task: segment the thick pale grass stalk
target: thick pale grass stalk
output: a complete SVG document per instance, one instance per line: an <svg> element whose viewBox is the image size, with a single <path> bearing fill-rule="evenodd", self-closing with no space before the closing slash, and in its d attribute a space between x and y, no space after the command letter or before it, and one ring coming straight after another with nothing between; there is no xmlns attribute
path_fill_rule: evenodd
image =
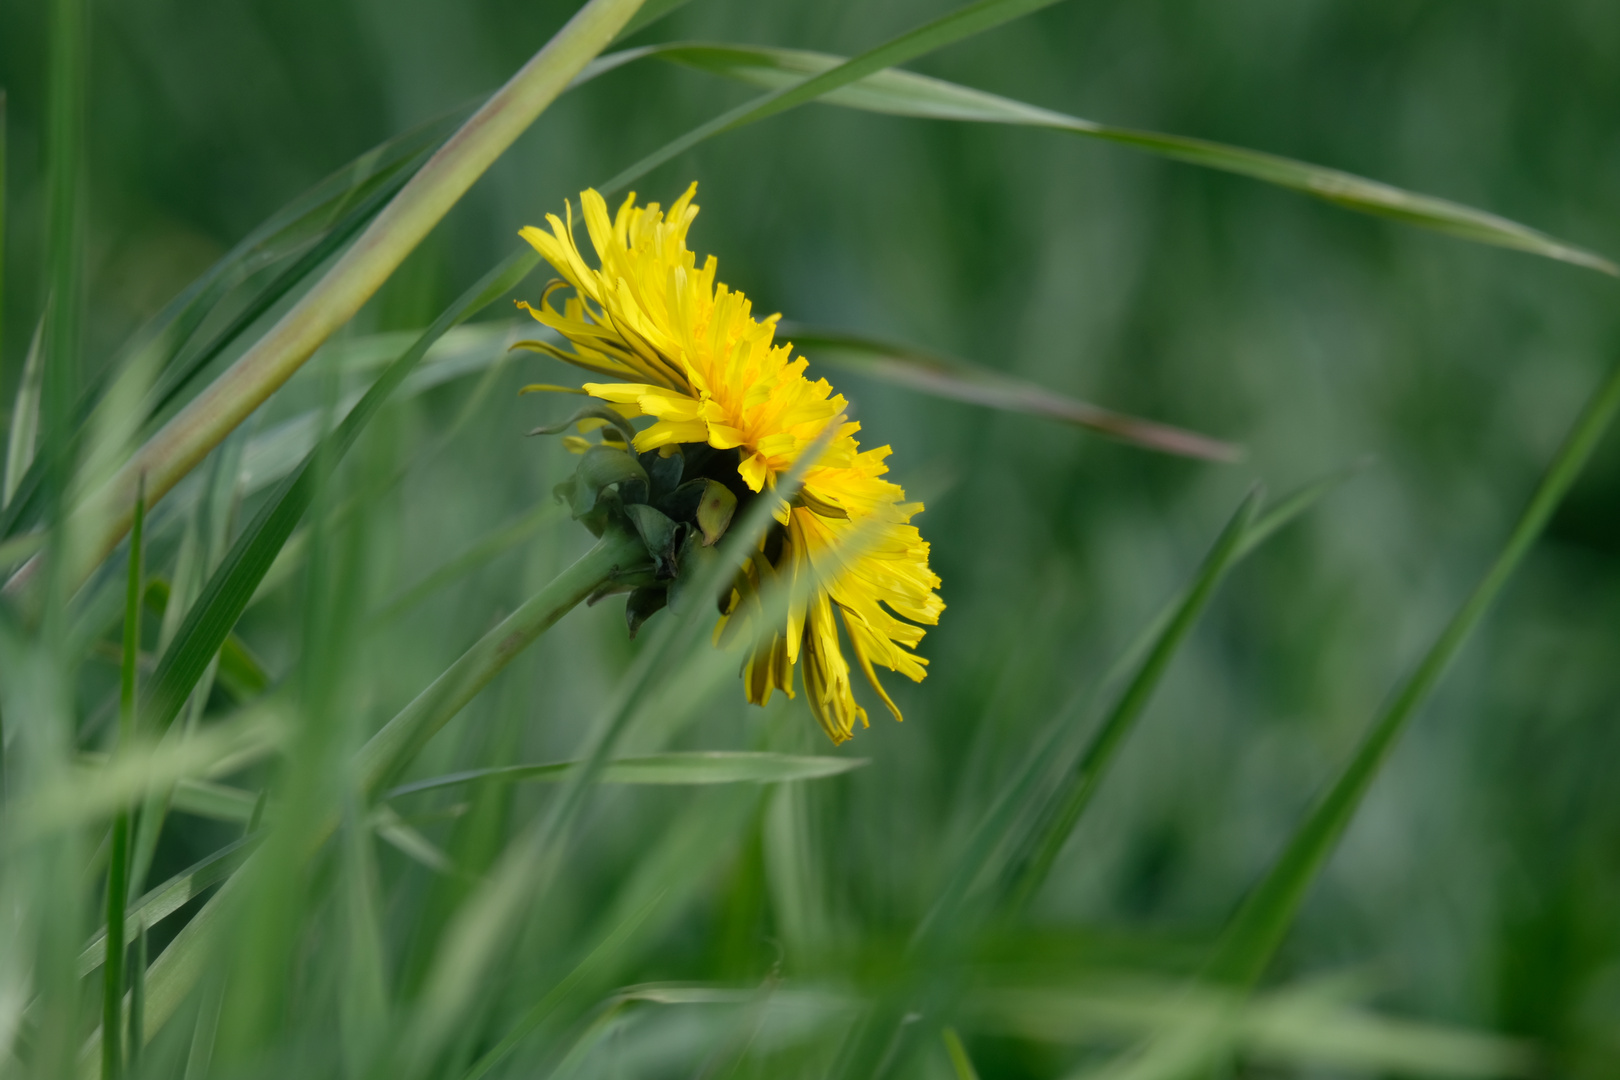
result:
<svg viewBox="0 0 1620 1080"><path fill-rule="evenodd" d="M611 530L597 544L478 641L364 745L353 762L360 788L371 797L434 735L523 650L594 591L621 573L645 568L645 548L634 535ZM237 870L169 945L146 974L145 1033L150 1040L182 1005L188 995L207 970L217 943L215 935L229 906L226 900L252 878L253 859ZM86 1080L98 1075L101 1035L99 1029L85 1046L80 1066ZM335 820L320 835L323 840L338 825Z"/></svg>
<svg viewBox="0 0 1620 1080"><path fill-rule="evenodd" d="M119 471L73 510L81 533L67 580L76 586L109 553L127 531L138 478L145 476L148 502L154 504L293 374L332 333L347 322L481 175L624 27L643 0L591 0L426 163L323 278L230 368L139 449Z"/></svg>

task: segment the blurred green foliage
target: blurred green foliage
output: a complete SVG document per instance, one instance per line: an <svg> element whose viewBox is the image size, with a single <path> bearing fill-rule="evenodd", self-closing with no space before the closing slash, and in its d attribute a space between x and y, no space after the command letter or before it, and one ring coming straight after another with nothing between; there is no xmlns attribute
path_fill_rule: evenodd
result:
<svg viewBox="0 0 1620 1080"><path fill-rule="evenodd" d="M897 955L973 825L1065 700L1088 690L1183 582L1254 479L1282 492L1370 454L1373 464L1237 569L1178 659L1017 935L976 946L991 975L1189 971L1493 553L1584 397L1620 353L1613 283L1579 269L1401 228L1250 182L1048 132L904 120L815 105L703 144L635 185L661 202L700 181L694 242L760 310L960 355L1087 400L1244 443L1248 460L1223 466L1153 456L1067 427L917 396L829 369L873 444L893 443L893 476L919 498L948 610L922 646L932 674L921 686L890 684L908 722L878 721L845 750L872 762L846 776L775 788L617 788L594 804L565 872L505 962L493 1012L515 1018L560 976L569 947L690 870L634 960L593 991L666 978L748 984L880 968ZM1390 761L1287 941L1272 981L1328 974L1362 979L1380 1008L1530 1038L1561 1075L1601 1077L1620 1069L1620 732L1612 715L1620 688L1620 448L1611 437L1512 587ZM1227 141L1335 167L1486 208L1607 254L1620 252L1620 12L1612 1L1097 0L1059 6L926 58L913 69L1087 118ZM97 370L138 325L277 207L371 145L498 86L568 17L565 2L160 2L92 7L84 372ZM324 617L300 570L250 609L239 633L275 679L315 646L345 649L340 746L375 728L487 629L589 545L562 513L409 607L366 618L459 553L542 505L573 464L555 440L520 437L567 406L514 392L561 375L549 360L517 353L490 383L456 379L390 408L368 435L304 539L349 576ZM644 61L563 98L488 174L357 320L351 335L421 328L563 200L752 92L702 74ZM572 757L585 724L635 653L615 600L572 614L433 743L412 775ZM498 851L545 803L544 784L404 800L459 869L439 875L381 846L379 904L396 992L420 986L435 936ZM0 399L10 402L44 295L44 6L0 2L0 82L9 91L9 225ZM853 54L947 9L935 0L770 5L697 0L632 40L728 40ZM723 677L672 695L678 748L831 753L799 701L752 710ZM614 1035L626 1074L669 1075L711 1062L704 1032L660 1015ZM1084 1062L1021 1029L963 1031L982 1076L1057 1076ZM239 826L177 814L148 879L157 882L240 835ZM259 430L334 395L316 363L268 407ZM115 680L116 660L79 688L81 712L96 716ZM162 575L177 557L174 533L147 560ZM473 421L438 441L482 386Z"/></svg>

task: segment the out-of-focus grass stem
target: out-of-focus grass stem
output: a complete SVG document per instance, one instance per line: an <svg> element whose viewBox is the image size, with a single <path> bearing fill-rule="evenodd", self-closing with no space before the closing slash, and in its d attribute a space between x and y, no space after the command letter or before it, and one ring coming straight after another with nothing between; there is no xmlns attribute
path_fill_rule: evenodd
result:
<svg viewBox="0 0 1620 1080"><path fill-rule="evenodd" d="M46 455L46 521L54 521L62 511L59 502L67 486L68 462L55 448L65 442L77 375L82 257L81 171L85 104L87 15L84 0L56 0L52 3L46 135L48 189L46 279L49 285L41 393L41 452ZM68 550L61 528L53 530L51 563L44 614L48 637L52 637L65 605L59 602L70 590L61 561ZM134 498L132 484L124 509Z"/></svg>
<svg viewBox="0 0 1620 1080"><path fill-rule="evenodd" d="M122 535L128 525L127 509L138 477L145 473L149 500L157 502L216 445L290 377L332 333L349 320L468 189L630 19L642 0L591 0L441 147L318 283L226 372L180 411L74 514L98 531L81 546L86 562L71 568L69 581L76 586Z"/></svg>
<svg viewBox="0 0 1620 1080"><path fill-rule="evenodd" d="M7 114L7 92L0 86L0 372L4 372L4 339L6 230L7 154L8 135Z"/></svg>
<svg viewBox="0 0 1620 1080"><path fill-rule="evenodd" d="M121 1075L123 1066L119 1036L122 1018L125 947L125 913L128 901L130 814L126 808L117 814L113 825L106 895L106 958L103 983L103 1027L109 1033L102 1046L102 1076L110 1080ZM119 747L128 747L135 735L141 606L143 591L143 549L144 499L138 493L132 519L120 682Z"/></svg>

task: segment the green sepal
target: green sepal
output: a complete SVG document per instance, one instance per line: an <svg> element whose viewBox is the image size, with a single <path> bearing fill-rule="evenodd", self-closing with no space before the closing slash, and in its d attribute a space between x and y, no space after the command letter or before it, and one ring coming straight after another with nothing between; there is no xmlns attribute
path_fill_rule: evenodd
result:
<svg viewBox="0 0 1620 1080"><path fill-rule="evenodd" d="M693 522L707 486L711 481L700 478L682 484L662 496L652 501L652 505L674 520Z"/></svg>
<svg viewBox="0 0 1620 1080"><path fill-rule="evenodd" d="M650 480L650 496L647 501L656 503L680 486L685 463L683 454L678 451L665 458L657 449L640 454L640 461L648 473Z"/></svg>
<svg viewBox="0 0 1620 1080"><path fill-rule="evenodd" d="M678 568L678 552L688 530L684 524L676 522L653 507L644 504L626 505L624 510L646 547L649 555L654 560L655 574L660 581L675 578Z"/></svg>
<svg viewBox="0 0 1620 1080"><path fill-rule="evenodd" d="M642 587L632 590L627 600L625 612L630 637L634 639L643 623L654 614L665 607L667 602L666 589L661 587Z"/></svg>
<svg viewBox="0 0 1620 1080"><path fill-rule="evenodd" d="M638 461L626 451L605 446L595 446L586 452L572 480L557 488L560 495L567 486L566 496L575 518L582 521L598 507L603 490L613 485L633 481L647 482L647 474Z"/></svg>
<svg viewBox="0 0 1620 1080"><path fill-rule="evenodd" d="M676 577L668 586L669 607L678 614L683 614L692 600L693 583L703 578L714 561L720 558L718 550L705 544L700 535L694 531L688 531L678 558L678 571ZM729 595L731 588L729 581L725 587L725 593ZM697 602L702 603L702 599L698 598Z"/></svg>

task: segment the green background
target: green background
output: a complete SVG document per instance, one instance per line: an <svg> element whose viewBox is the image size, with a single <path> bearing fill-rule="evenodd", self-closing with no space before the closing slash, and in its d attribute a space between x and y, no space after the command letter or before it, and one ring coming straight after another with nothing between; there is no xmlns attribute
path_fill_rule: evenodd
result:
<svg viewBox="0 0 1620 1080"><path fill-rule="evenodd" d="M699 180L694 245L763 311L959 355L1089 401L1234 440L1250 452L1237 466L1167 459L1046 421L942 402L825 367L864 425L864 445L893 444L893 477L920 499L947 610L922 647L932 674L918 687L888 679L907 722L879 717L840 753L872 759L864 769L760 801L695 789L620 789L597 803L567 877L511 959L512 998L632 875L672 844L659 830L698 804L729 840L622 979L760 979L778 961L790 975L883 963L929 904L946 860L1064 700L1087 691L1191 571L1252 482L1279 493L1364 458L1364 471L1237 570L1186 647L1030 914L1033 930L996 960L1179 971L1215 934L1491 557L1585 396L1620 352L1614 284L1580 269L1414 231L1254 183L1051 132L899 119L814 105L705 143L636 184L643 198L666 202ZM1620 741L1620 450L1610 438L1493 614L1390 760L1303 911L1271 977L1352 974L1394 1012L1533 1037L1562 1075L1607 1076L1620 1065ZM1265 149L1482 207L1607 254L1620 252L1620 7L1607 0L1525 5L1496 0L1088 0L1063 4L921 60L913 69L1076 115ZM86 371L228 247L283 203L372 144L499 85L564 21L569 4L419 0L93 4L88 166ZM422 327L548 211L752 91L683 69L643 61L564 98L493 168L359 318L351 333ZM376 604L548 496L572 465L558 443L521 434L564 415L559 401L514 397L518 385L565 376L551 361L519 353L463 432L371 502L357 603ZM634 651L612 600L570 616L434 743L418 772L564 757ZM585 531L562 519L352 643L362 727L380 723L493 622L589 544ZM42 299L44 6L0 4L0 80L10 92L9 236L0 389L9 401ZM948 9L938 2L766 4L698 0L634 39L731 40L852 54ZM831 753L800 701L752 710L725 679L690 705L677 746ZM398 984L408 987L447 887L385 848L386 918ZM407 459L451 422L477 380L460 380L390 410L346 483ZM250 612L241 632L277 676L292 669L306 634L297 578ZM533 816L545 792L522 787L429 834L469 858ZM984 1075L1061 1076L1073 1053L990 1036L969 1041ZM159 878L218 845L221 827L180 817L159 856ZM801 828L804 890L786 887L779 843L786 820ZM321 399L314 377L268 410Z"/></svg>

